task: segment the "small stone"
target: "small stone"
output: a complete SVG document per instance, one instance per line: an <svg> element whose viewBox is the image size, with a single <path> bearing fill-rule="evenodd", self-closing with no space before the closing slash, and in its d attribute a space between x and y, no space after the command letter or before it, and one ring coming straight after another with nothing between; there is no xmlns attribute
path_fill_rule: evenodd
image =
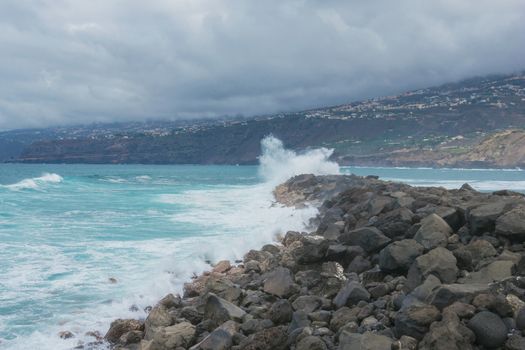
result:
<svg viewBox="0 0 525 350"><path fill-rule="evenodd" d="M338 308L347 305L349 306L357 304L360 300L369 301L370 299L370 295L368 291L359 283L354 281L350 281L344 286L343 286L334 299L333 302L337 309Z"/></svg>

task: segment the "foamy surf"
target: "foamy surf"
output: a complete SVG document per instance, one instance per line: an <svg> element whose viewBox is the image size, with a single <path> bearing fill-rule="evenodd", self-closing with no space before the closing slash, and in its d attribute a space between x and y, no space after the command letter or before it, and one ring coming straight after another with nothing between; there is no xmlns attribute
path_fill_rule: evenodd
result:
<svg viewBox="0 0 525 350"><path fill-rule="evenodd" d="M205 175L206 186L198 183L181 190L176 179L141 173L130 176L107 174L101 178L120 181L99 181L100 177L91 175L89 183L75 188L85 190L87 195L105 196L112 186L119 189L110 195L128 188L134 200L100 199L104 205L113 204L104 209L96 207L91 212L84 208L90 204L78 197L80 210L68 205L56 223L64 229L64 224L70 223L71 235L79 229L99 235L121 221L130 233L120 241L118 235L102 235L104 240L88 240L83 236L71 239L64 230L64 241L56 246L53 242L33 245L29 248L17 243L10 244L8 248L24 250L29 259L12 267L6 276L12 278L9 289L16 292L11 297L33 299L44 309L48 303L63 300L64 308L53 311L59 315L48 320L35 331L1 342L5 349L70 349L80 344L86 344L96 340L86 332L98 331L102 334L108 329L110 322L117 318L139 318L147 316L144 310L168 293L181 293L183 284L210 267L207 261L215 262L225 259L233 261L241 258L249 250L274 241L276 236L291 230L305 230L309 220L318 211L314 208L296 209L275 205L272 193L275 184L291 176L302 173L327 174L340 172L337 164L329 161L330 150L313 150L300 154L285 149L279 140L269 137L264 140L260 167L264 182L254 183L254 173L244 174L242 167L229 168L240 182L252 182L244 185L220 183L221 172ZM164 232L154 227L143 229L143 239L133 240L134 220L149 220L153 216L155 220L170 221L172 232ZM47 182L60 182L61 178L46 174L38 178L30 178L38 187ZM83 294L82 290L89 290L91 295L100 295L99 299L88 302L77 300ZM130 206L127 220L116 210L123 205ZM60 339L57 334L62 331L74 332L74 338ZM11 186L18 189L27 188L22 181ZM135 198L139 186L148 191ZM210 177L217 176L217 184L209 185ZM110 277L117 279L117 284L107 283ZM152 195L149 191L156 189L158 185L159 194ZM137 211L144 211L136 219ZM63 296L56 299L55 292ZM104 344L97 349L108 348ZM106 186L100 191L97 186ZM40 257L41 251L47 258Z"/></svg>
<svg viewBox="0 0 525 350"><path fill-rule="evenodd" d="M59 183L63 181L63 179L60 175L53 173L43 173L42 176L38 177L24 179L16 183L8 185L3 185L2 187L12 190L18 190L31 189L35 190L41 188L39 187L48 183Z"/></svg>

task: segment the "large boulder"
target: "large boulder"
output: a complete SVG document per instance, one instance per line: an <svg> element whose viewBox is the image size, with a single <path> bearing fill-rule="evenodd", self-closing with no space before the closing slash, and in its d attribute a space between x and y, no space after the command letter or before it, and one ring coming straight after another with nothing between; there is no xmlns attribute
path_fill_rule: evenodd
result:
<svg viewBox="0 0 525 350"><path fill-rule="evenodd" d="M145 339L148 340L152 339L157 329L161 327L165 327L169 326L173 324L173 319L168 310L164 305L159 304L153 308L149 314L145 321Z"/></svg>
<svg viewBox="0 0 525 350"><path fill-rule="evenodd" d="M120 337L126 333L132 331L139 331L143 329L143 324L137 320L131 319L117 319L111 323L110 328L104 337L105 339L111 343L115 343L119 341Z"/></svg>
<svg viewBox="0 0 525 350"><path fill-rule="evenodd" d="M152 341L150 348L152 350L170 350L178 348L187 348L191 346L195 336L196 330L195 326L188 322L183 322L172 326L161 328L156 332Z"/></svg>
<svg viewBox="0 0 525 350"><path fill-rule="evenodd" d="M325 258L328 248L330 244L330 241L321 236L302 236L300 242L303 243L293 250L293 255L296 260L299 264L306 264L315 263L321 261Z"/></svg>
<svg viewBox="0 0 525 350"><path fill-rule="evenodd" d="M404 240L393 242L379 252L379 265L382 270L387 272L398 271L407 271L416 258L422 254L424 250L424 247L413 239L404 239Z"/></svg>
<svg viewBox="0 0 525 350"><path fill-rule="evenodd" d="M468 210L467 211L467 219L470 230L472 234L477 235L487 232L492 232L495 228L495 223L498 218L512 207L512 204L502 199L496 198L495 201L479 205Z"/></svg>
<svg viewBox="0 0 525 350"><path fill-rule="evenodd" d="M431 214L423 219L421 222L421 225L419 229L415 234L414 239L423 246L426 250L430 250L439 246L444 247L448 244L448 238L452 232L452 229L442 218L435 214Z"/></svg>
<svg viewBox="0 0 525 350"><path fill-rule="evenodd" d="M432 323L428 331L424 336L422 340L418 345L418 349L423 350L440 350L444 349L451 350L469 350L473 349L472 344L475 338L473 332L461 323L457 315L451 312L444 313L442 321Z"/></svg>
<svg viewBox="0 0 525 350"><path fill-rule="evenodd" d="M376 227L385 235L390 238L401 237L405 235L405 234L413 224L414 213L407 208L401 207L380 216L377 221L373 225Z"/></svg>
<svg viewBox="0 0 525 350"><path fill-rule="evenodd" d="M503 235L513 239L523 241L525 238L525 207L518 207L513 209L499 217L496 221L495 229L497 234Z"/></svg>
<svg viewBox="0 0 525 350"><path fill-rule="evenodd" d="M381 249L390 243L391 239L387 237L378 229L374 227L364 227L344 233L339 237L339 241L347 245L357 245L364 249L367 252L373 252Z"/></svg>
<svg viewBox="0 0 525 350"><path fill-rule="evenodd" d="M200 342L189 349L192 350L226 350L230 349L233 343L233 336L238 330L238 324L233 321L227 321L219 327L213 331Z"/></svg>
<svg viewBox="0 0 525 350"><path fill-rule="evenodd" d="M391 350L393 340L386 336L370 332L366 332L363 334L356 333L352 333L347 331L342 331L339 337L339 350Z"/></svg>
<svg viewBox="0 0 525 350"><path fill-rule="evenodd" d="M439 278L442 283L452 283L456 281L457 277L458 269L456 265L456 259L450 251L442 247L438 247L417 258L409 269L408 274L407 287L411 290L418 286L428 276L432 274Z"/></svg>
<svg viewBox="0 0 525 350"><path fill-rule="evenodd" d="M207 299L204 310L204 318L213 321L217 325L221 324L229 320L240 322L246 313L246 312L234 304L223 299L211 293L210 292Z"/></svg>
<svg viewBox="0 0 525 350"><path fill-rule="evenodd" d="M336 296L333 301L334 305L338 308L348 305L349 306L354 305L363 300L368 302L370 299L370 295L368 291L358 282L354 281L350 281L345 285L343 286Z"/></svg>
<svg viewBox="0 0 525 350"><path fill-rule="evenodd" d="M275 295L279 297L285 297L289 296L293 293L294 289L293 278L291 271L287 268L279 267L267 274L264 283L264 292Z"/></svg>
<svg viewBox="0 0 525 350"><path fill-rule="evenodd" d="M412 337L419 340L422 339L425 334L428 330L430 325L439 318L440 314L439 310L435 307L430 305L413 305L398 312L395 317L395 329L398 337L405 335Z"/></svg>
<svg viewBox="0 0 525 350"><path fill-rule="evenodd" d="M474 333L476 337L476 343L487 348L496 348L501 346L506 342L508 330L505 324L497 314L487 311L482 311L477 314L469 321L468 326Z"/></svg>

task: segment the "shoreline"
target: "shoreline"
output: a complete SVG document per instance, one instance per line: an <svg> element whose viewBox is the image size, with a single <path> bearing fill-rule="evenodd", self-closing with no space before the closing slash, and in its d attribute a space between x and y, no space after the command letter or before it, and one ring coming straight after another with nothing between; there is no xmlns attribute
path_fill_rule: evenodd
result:
<svg viewBox="0 0 525 350"><path fill-rule="evenodd" d="M104 338L115 350L202 349L417 349L475 349L480 345L513 349L525 345L525 300L520 291L525 290L525 282L517 276L525 273L525 196L509 191L498 191L490 194L478 192L466 185L457 190L429 187L412 187L408 185L349 175L323 176L304 175L295 177L277 187L274 193L278 202L290 206L300 206L307 202L318 204L320 213L316 220L317 230L308 233L288 232L279 244L269 244L246 253L242 262L219 261L212 269L185 284L183 297L167 295L154 306L145 320L115 320ZM101 337L97 342L80 347L85 349L102 345ZM489 327L489 337L479 330Z"/></svg>

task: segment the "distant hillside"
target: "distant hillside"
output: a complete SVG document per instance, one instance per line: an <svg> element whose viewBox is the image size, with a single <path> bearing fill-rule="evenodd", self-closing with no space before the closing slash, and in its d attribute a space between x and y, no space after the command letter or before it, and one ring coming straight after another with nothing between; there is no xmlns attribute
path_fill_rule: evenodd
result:
<svg viewBox="0 0 525 350"><path fill-rule="evenodd" d="M347 164L395 166L406 166L419 167L423 166L434 167L487 168L525 168L525 130L506 130L491 135L485 138L478 143L474 144L469 147L449 147L446 145L439 146L432 150L416 149L401 149L391 152L365 156L347 156L342 158L342 163Z"/></svg>
<svg viewBox="0 0 525 350"><path fill-rule="evenodd" d="M462 164L474 164L478 162L495 165L501 162L491 161L489 155L495 154L492 149L483 156L482 145L475 146L489 134L508 129L525 129L525 74L494 76L467 80L462 82L408 92L400 95L379 98L338 106L307 111L241 120L210 121L183 125L171 128L165 125L152 131L138 128L120 132L103 131L104 127L98 126L99 132L91 132L88 137L77 136L73 138L41 139L25 147L16 160L23 162L108 163L209 164L254 164L260 152L259 140L270 133L282 139L287 147L299 150L311 147L325 146L335 149L334 158L345 164L393 164L397 165L418 164L417 157L428 157L428 151L440 151L442 158L430 158L432 163L442 160L444 164L450 164L455 159ZM505 166L512 166L517 160L509 157Z"/></svg>

